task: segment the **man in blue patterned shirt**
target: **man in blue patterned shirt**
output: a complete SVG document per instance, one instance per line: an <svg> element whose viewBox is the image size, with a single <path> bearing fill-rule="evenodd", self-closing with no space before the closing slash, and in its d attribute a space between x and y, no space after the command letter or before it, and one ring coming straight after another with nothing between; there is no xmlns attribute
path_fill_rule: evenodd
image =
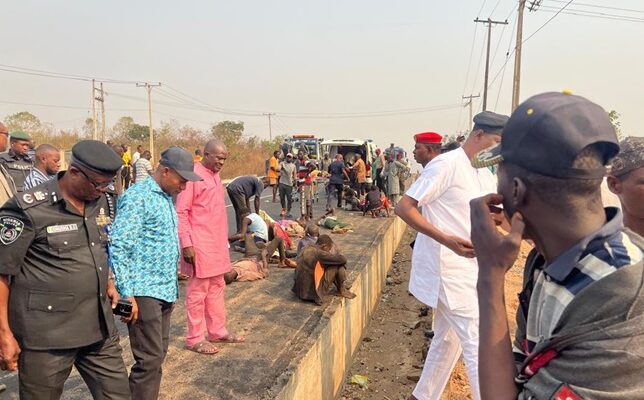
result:
<svg viewBox="0 0 644 400"><path fill-rule="evenodd" d="M177 226L177 217L171 198L186 188L186 181L201 181L200 177L194 173L192 156L185 150L179 147L171 147L162 153L160 164L152 176L127 190L119 199L117 207L117 216L113 224L110 251L112 267L118 291L123 298L128 298L132 303L132 313L123 319L128 325L131 347L135 362L130 374L129 381L133 399L157 399L161 378L161 367L168 349L170 318L178 293L176 273L180 253Z"/></svg>

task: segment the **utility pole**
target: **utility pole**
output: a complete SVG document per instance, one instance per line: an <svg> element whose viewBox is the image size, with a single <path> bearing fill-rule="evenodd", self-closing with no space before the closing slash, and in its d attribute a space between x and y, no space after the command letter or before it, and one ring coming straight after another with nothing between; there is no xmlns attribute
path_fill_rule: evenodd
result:
<svg viewBox="0 0 644 400"><path fill-rule="evenodd" d="M480 96L480 92L479 94L475 96L473 95L466 96L462 96L462 99L466 99L469 101L463 106L469 106L469 121L470 125L472 123L473 115L473 99L475 98L479 98Z"/></svg>
<svg viewBox="0 0 644 400"><path fill-rule="evenodd" d="M92 105L92 117L93 127L92 138L93 140L97 140L98 136L97 117L96 111L95 96L96 88L95 81L96 80L92 79L91 103Z"/></svg>
<svg viewBox="0 0 644 400"><path fill-rule="evenodd" d="M152 156L151 160L154 160L154 140L152 122L152 111L151 92L153 87L160 87L161 83L159 82L155 84L150 83L146 82L144 83L136 83L137 87L145 87L147 92L148 101L149 127L149 144L151 155Z"/></svg>
<svg viewBox="0 0 644 400"><path fill-rule="evenodd" d="M94 101L99 101L101 109L101 120L102 118L101 127L101 131L100 140L105 143L106 137L106 121L105 112L104 99L105 99L103 87L103 82L100 83L100 89L95 87ZM96 92L99 92L100 94L96 96ZM94 117L96 120L96 113ZM95 120L95 126L97 123Z"/></svg>
<svg viewBox="0 0 644 400"><path fill-rule="evenodd" d="M522 40L523 18L526 0L519 0L518 13L516 42L515 49L514 72L513 81L512 102L511 111L514 111L517 107L519 103L520 90L521 68L522 44Z"/></svg>
<svg viewBox="0 0 644 400"><path fill-rule="evenodd" d="M489 18L486 20L482 20L478 18L473 21L476 23L482 23L487 24L488 31L487 40L487 53L486 57L485 78L484 86L483 103L482 107L485 112L487 109L487 100L488 90L489 70L490 54L491 42L491 29L493 24L500 24L507 25L509 21L494 21Z"/></svg>
<svg viewBox="0 0 644 400"><path fill-rule="evenodd" d="M268 117L269 129L269 140L273 141L272 140L272 132L271 117L275 115L275 113L263 113L263 115Z"/></svg>

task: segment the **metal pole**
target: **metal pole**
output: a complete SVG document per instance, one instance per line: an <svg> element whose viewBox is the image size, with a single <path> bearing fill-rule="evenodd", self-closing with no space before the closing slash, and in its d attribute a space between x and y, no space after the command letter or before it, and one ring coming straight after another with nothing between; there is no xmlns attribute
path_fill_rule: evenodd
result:
<svg viewBox="0 0 644 400"><path fill-rule="evenodd" d="M97 117L96 112L95 97L95 93L96 89L95 85L95 81L96 80L92 79L92 93L91 91L92 111L93 129L92 138L93 140L97 140L98 136Z"/></svg>
<svg viewBox="0 0 644 400"><path fill-rule="evenodd" d="M522 45L523 18L526 0L519 0L517 27L516 44L515 49L514 72L513 80L512 103L511 109L512 111L516 109L519 103L520 91L521 67Z"/></svg>
<svg viewBox="0 0 644 400"><path fill-rule="evenodd" d="M101 137L101 141L104 142L106 141L106 124L105 103L105 96L103 88L103 84L101 81L100 85L101 97L101 108L102 124Z"/></svg>
<svg viewBox="0 0 644 400"><path fill-rule="evenodd" d="M487 48L486 61L485 72L484 89L482 109L483 111L487 111L487 100L488 90L489 70L490 54L491 30L492 26L490 18L488 19L488 25Z"/></svg>

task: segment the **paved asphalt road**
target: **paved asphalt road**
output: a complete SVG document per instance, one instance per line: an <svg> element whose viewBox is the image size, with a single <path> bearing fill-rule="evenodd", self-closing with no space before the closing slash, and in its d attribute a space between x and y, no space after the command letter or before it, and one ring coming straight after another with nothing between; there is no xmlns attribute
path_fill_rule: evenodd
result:
<svg viewBox="0 0 644 400"><path fill-rule="evenodd" d="M89 394L86 390L84 384L77 372L73 371L65 386L65 391L63 395L63 400L79 400L89 398ZM18 399L18 380L17 373L9 373L4 371L0 371L0 383L7 386L6 391L0 393L0 400L11 400ZM265 210L270 216L276 219L278 218L281 210L278 194L276 203L272 203L272 188L265 189L261 196L261 204L260 208ZM324 184L318 185L319 202L314 203L314 216L318 218L324 211L325 204L324 189ZM236 231L234 211L229 199L226 194L226 208L229 231L231 235ZM118 321L117 325L121 336L121 343L124 345L128 335L126 326ZM294 202L292 208L292 214L294 218L298 218L300 214L299 202ZM126 359L131 358L130 354L124 354ZM254 213L253 203L251 199L251 208ZM126 362L129 368L132 362ZM126 351L129 353L129 345Z"/></svg>

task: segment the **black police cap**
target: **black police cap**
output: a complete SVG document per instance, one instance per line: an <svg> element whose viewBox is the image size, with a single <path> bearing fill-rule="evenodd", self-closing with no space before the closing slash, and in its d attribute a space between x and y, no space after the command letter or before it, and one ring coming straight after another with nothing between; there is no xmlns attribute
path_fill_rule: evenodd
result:
<svg viewBox="0 0 644 400"><path fill-rule="evenodd" d="M501 135L504 128L509 118L509 117L505 115L499 114L489 111L484 111L474 116L473 120L474 124L474 130L480 129L489 134L494 134Z"/></svg>
<svg viewBox="0 0 644 400"><path fill-rule="evenodd" d="M104 175L115 175L123 165L122 159L108 146L104 143L94 140L84 140L75 144L72 148L72 164L80 166Z"/></svg>

